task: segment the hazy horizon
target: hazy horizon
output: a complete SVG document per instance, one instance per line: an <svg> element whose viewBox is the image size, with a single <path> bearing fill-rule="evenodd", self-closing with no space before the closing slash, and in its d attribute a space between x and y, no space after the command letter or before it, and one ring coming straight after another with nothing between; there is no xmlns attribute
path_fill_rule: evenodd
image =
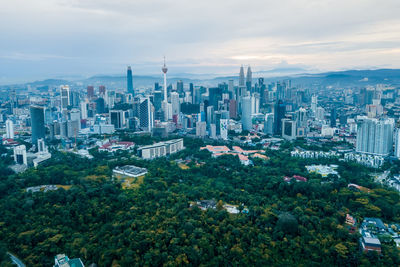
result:
<svg viewBox="0 0 400 267"><path fill-rule="evenodd" d="M17 0L3 4L0 13L0 34L5 41L0 43L0 84L29 81L50 78L76 76L87 77L100 74L112 75L124 73L127 65L131 65L136 75L160 73L163 56L166 55L169 74L184 73L226 75L237 74L240 65L251 65L254 72L282 68L300 68L308 72L319 72L357 69L400 68L400 20L399 16L400 2L393 0L386 0L378 4L371 0L340 1L286 0L278 2L272 1L232 1L223 3L209 0L195 3L180 0L168 1L153 0L144 1L42 0L35 1Z"/></svg>

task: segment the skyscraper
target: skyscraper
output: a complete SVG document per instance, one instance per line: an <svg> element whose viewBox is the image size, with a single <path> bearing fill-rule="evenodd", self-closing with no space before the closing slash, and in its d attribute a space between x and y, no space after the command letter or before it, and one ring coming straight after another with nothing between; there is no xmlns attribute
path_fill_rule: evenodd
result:
<svg viewBox="0 0 400 267"><path fill-rule="evenodd" d="M356 150L357 152L371 154L385 156L389 155L392 151L393 143L394 119L390 118L386 119L382 119L368 118L364 116L357 117L357 131Z"/></svg>
<svg viewBox="0 0 400 267"><path fill-rule="evenodd" d="M67 109L70 104L70 89L68 85L65 85L60 87L61 103L61 107L62 111L67 110Z"/></svg>
<svg viewBox="0 0 400 267"><path fill-rule="evenodd" d="M12 121L8 119L6 121L6 138L10 139L14 139L14 126L13 121Z"/></svg>
<svg viewBox="0 0 400 267"><path fill-rule="evenodd" d="M250 96L246 96L242 98L242 116L241 120L242 124L242 129L244 130L248 130L248 131L252 129L252 111L251 98Z"/></svg>
<svg viewBox="0 0 400 267"><path fill-rule="evenodd" d="M153 128L154 120L153 113L154 115L153 108L153 107L149 98L147 97L148 98L141 99L139 111L140 127L143 131L146 131L151 132L152 128Z"/></svg>
<svg viewBox="0 0 400 267"><path fill-rule="evenodd" d="M125 119L124 112L121 110L110 110L110 121L113 126L114 124L114 128L116 129L120 129L123 128L124 123Z"/></svg>
<svg viewBox="0 0 400 267"><path fill-rule="evenodd" d="M45 138L45 134L44 113L44 108L40 106L31 105L30 110L31 121L32 137L32 144L36 144L38 139L43 138Z"/></svg>
<svg viewBox="0 0 400 267"><path fill-rule="evenodd" d="M248 91L251 91L252 89L252 73L250 65L247 70L246 81L246 87Z"/></svg>
<svg viewBox="0 0 400 267"><path fill-rule="evenodd" d="M133 96L134 94L133 83L133 79L131 66L128 66L127 71L127 92L132 94Z"/></svg>
<svg viewBox="0 0 400 267"><path fill-rule="evenodd" d="M180 107L179 94L176 92L172 92L170 96L171 96L172 113L172 115L178 115L180 111Z"/></svg>
<svg viewBox="0 0 400 267"><path fill-rule="evenodd" d="M244 86L245 86L245 79L243 66L240 67L239 80L239 87Z"/></svg>
<svg viewBox="0 0 400 267"><path fill-rule="evenodd" d="M332 106L330 113L330 126L332 127L336 127L336 122L337 116L336 109L333 107Z"/></svg>
<svg viewBox="0 0 400 267"><path fill-rule="evenodd" d="M87 96L89 99L94 97L94 86L87 86Z"/></svg>
<svg viewBox="0 0 400 267"><path fill-rule="evenodd" d="M177 81L177 92L181 95L183 94L184 90L183 82L184 81L181 80Z"/></svg>
<svg viewBox="0 0 400 267"><path fill-rule="evenodd" d="M100 85L99 88L99 94L104 97L106 93L106 87L104 85Z"/></svg>
<svg viewBox="0 0 400 267"><path fill-rule="evenodd" d="M399 159L400 159L400 128L397 128L395 132L395 147L394 156Z"/></svg>
<svg viewBox="0 0 400 267"><path fill-rule="evenodd" d="M278 100L280 101L277 101L274 107L274 134L276 135L280 135L282 132L282 119L286 117L285 116L286 107L282 100Z"/></svg>

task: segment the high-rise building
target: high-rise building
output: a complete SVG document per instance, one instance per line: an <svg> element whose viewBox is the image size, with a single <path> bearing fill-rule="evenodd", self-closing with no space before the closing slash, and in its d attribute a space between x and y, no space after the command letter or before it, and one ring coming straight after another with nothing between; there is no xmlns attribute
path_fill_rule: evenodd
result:
<svg viewBox="0 0 400 267"><path fill-rule="evenodd" d="M232 79L231 78L228 82L228 92L230 92L232 98L234 97L235 93L234 84L234 80Z"/></svg>
<svg viewBox="0 0 400 267"><path fill-rule="evenodd" d="M60 87L61 103L61 109L63 110L67 110L68 106L71 104L70 99L70 89L68 85L65 85Z"/></svg>
<svg viewBox="0 0 400 267"><path fill-rule="evenodd" d="M236 100L232 99L229 102L229 114L230 118L236 119L237 117L237 104Z"/></svg>
<svg viewBox="0 0 400 267"><path fill-rule="evenodd" d="M121 110L110 110L110 123L115 126L114 127L115 129L119 129L123 128L125 120L124 112Z"/></svg>
<svg viewBox="0 0 400 267"><path fill-rule="evenodd" d="M291 140L296 139L296 125L295 121L288 119L282 119L282 136L284 139Z"/></svg>
<svg viewBox="0 0 400 267"><path fill-rule="evenodd" d="M105 96L106 92L106 87L104 85L100 85L99 88L99 95L103 97Z"/></svg>
<svg viewBox="0 0 400 267"><path fill-rule="evenodd" d="M240 67L239 78L239 87L244 86L245 86L245 78L243 66Z"/></svg>
<svg viewBox="0 0 400 267"><path fill-rule="evenodd" d="M222 89L219 87L212 87L214 88L209 88L209 104L213 106L215 110L218 110L218 103L222 98Z"/></svg>
<svg viewBox="0 0 400 267"><path fill-rule="evenodd" d="M254 114L258 114L260 110L260 94L258 93L253 93L251 97L252 103L252 113Z"/></svg>
<svg viewBox="0 0 400 267"><path fill-rule="evenodd" d="M242 98L242 116L241 120L242 124L242 129L244 130L248 130L248 131L252 129L252 111L251 98L250 96L246 96Z"/></svg>
<svg viewBox="0 0 400 267"><path fill-rule="evenodd" d="M140 105L139 116L140 124L140 128L144 131L146 131L151 132L154 124L154 113L153 109L154 109L149 98L147 97L148 98L141 99Z"/></svg>
<svg viewBox="0 0 400 267"><path fill-rule="evenodd" d="M357 117L357 131L356 150L357 152L371 154L385 156L389 155L392 151L393 143L394 119L390 118L386 119L382 119L368 118L363 116Z"/></svg>
<svg viewBox="0 0 400 267"><path fill-rule="evenodd" d="M301 128L307 127L307 110L303 108L301 108L297 111L296 112L296 121L297 127L303 127Z"/></svg>
<svg viewBox="0 0 400 267"><path fill-rule="evenodd" d="M264 128L264 133L266 134L273 135L274 131L274 114L272 113L268 113L265 115Z"/></svg>
<svg viewBox="0 0 400 267"><path fill-rule="evenodd" d="M94 86L87 86L87 97L90 99L94 97Z"/></svg>
<svg viewBox="0 0 400 267"><path fill-rule="evenodd" d="M228 121L230 120L226 119L220 119L220 135L223 140L228 140Z"/></svg>
<svg viewBox="0 0 400 267"><path fill-rule="evenodd" d="M330 126L332 127L336 127L336 122L337 116L336 109L333 107L332 106L330 113Z"/></svg>
<svg viewBox="0 0 400 267"><path fill-rule="evenodd" d="M311 99L311 109L314 114L316 113L317 109L318 102L318 98L317 95L313 95Z"/></svg>
<svg viewBox="0 0 400 267"><path fill-rule="evenodd" d="M325 109L322 107L318 107L316 110L315 117L316 119L321 121L325 119Z"/></svg>
<svg viewBox="0 0 400 267"><path fill-rule="evenodd" d="M172 92L170 96L171 96L172 113L172 115L178 115L180 112L180 105L179 94L176 92Z"/></svg>
<svg viewBox="0 0 400 267"><path fill-rule="evenodd" d="M181 95L183 94L184 90L183 82L184 81L181 80L177 81L177 92Z"/></svg>
<svg viewBox="0 0 400 267"><path fill-rule="evenodd" d="M397 128L395 132L395 147L394 156L399 159L400 159L400 128Z"/></svg>
<svg viewBox="0 0 400 267"><path fill-rule="evenodd" d="M32 144L36 144L38 139L43 138L45 138L45 133L44 112L44 108L40 106L32 105L30 108L31 124L32 140Z"/></svg>
<svg viewBox="0 0 400 267"><path fill-rule="evenodd" d="M132 94L133 95L134 95L133 80L132 71L131 66L128 66L127 71L127 92Z"/></svg>
<svg viewBox="0 0 400 267"><path fill-rule="evenodd" d="M10 139L14 139L14 125L12 120L8 119L6 121L6 138Z"/></svg>
<svg viewBox="0 0 400 267"><path fill-rule="evenodd" d="M246 81L246 87L249 92L252 90L252 73L250 65L247 70Z"/></svg>
<svg viewBox="0 0 400 267"><path fill-rule="evenodd" d="M202 121L198 121L196 124L196 136L201 137L205 137L206 133L206 126L207 126L206 122Z"/></svg>
<svg viewBox="0 0 400 267"><path fill-rule="evenodd" d="M277 135L281 135L282 131L282 119L285 118L286 106L282 100L278 100L280 101L277 101L274 107L274 134Z"/></svg>

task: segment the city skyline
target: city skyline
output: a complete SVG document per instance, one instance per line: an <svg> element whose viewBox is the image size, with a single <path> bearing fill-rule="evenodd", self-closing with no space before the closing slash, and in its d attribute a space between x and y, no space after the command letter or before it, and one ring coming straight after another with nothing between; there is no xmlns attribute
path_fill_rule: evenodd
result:
<svg viewBox="0 0 400 267"><path fill-rule="evenodd" d="M205 1L195 5L181 1L156 1L136 2L120 1L111 5L106 1L38 1L33 4L25 0L11 2L2 8L0 32L6 41L0 44L0 84L38 79L75 76L90 76L98 74L116 74L131 64L135 74L157 74L164 55L168 56L171 74L183 72L198 73L233 74L241 64L251 65L255 72L280 68L296 68L309 72L318 72L351 69L400 68L400 59L398 55L400 22L397 16L400 6L396 1L385 1L378 6L372 1L339 1L322 3L314 1L284 1L277 3L270 1L232 2L228 4Z"/></svg>

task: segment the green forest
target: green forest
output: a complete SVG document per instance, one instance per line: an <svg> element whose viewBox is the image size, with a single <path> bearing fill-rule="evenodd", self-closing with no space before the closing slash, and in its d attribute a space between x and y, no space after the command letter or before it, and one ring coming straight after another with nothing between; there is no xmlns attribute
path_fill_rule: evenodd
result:
<svg viewBox="0 0 400 267"><path fill-rule="evenodd" d="M379 217L386 222L400 222L399 193L375 183L370 175L372 170L354 163L328 161L339 165L340 178L334 175L323 179L320 175L307 173L305 165L312 163L327 163L328 160L291 158L287 150L264 152L271 160L253 159L254 166L243 166L237 157L229 155L213 158L209 152L198 149L204 145L203 140L184 138L185 149L168 158L161 158L151 161L138 159L123 151L114 155L92 151L95 158L91 160L69 153L52 151L53 157L35 169L31 168L20 174L14 174L6 167L11 162L4 158L0 164L0 260L7 266L5 252L9 251L18 256L28 266L52 266L55 254L64 253L71 258L80 257L86 266L94 262L99 266L319 266L400 266L399 251L394 244L382 244L382 254L371 253L365 254L360 251L358 242L360 234L350 234L344 225L346 214L350 213L360 222L365 217ZM123 189L120 182L112 179L112 168L124 165L132 165L147 168L148 172L140 186L134 189ZM28 193L25 188L44 184L71 185L69 188L46 192ZM221 202L247 206L249 213L231 214L221 207ZM190 202L211 199L218 202L217 208L204 211L195 206L190 207ZM301 175L308 178L307 182L287 183L283 181L283 176ZM369 193L353 191L347 188L348 183L355 183L371 189ZM177 159L186 159L188 168L180 168Z"/></svg>

